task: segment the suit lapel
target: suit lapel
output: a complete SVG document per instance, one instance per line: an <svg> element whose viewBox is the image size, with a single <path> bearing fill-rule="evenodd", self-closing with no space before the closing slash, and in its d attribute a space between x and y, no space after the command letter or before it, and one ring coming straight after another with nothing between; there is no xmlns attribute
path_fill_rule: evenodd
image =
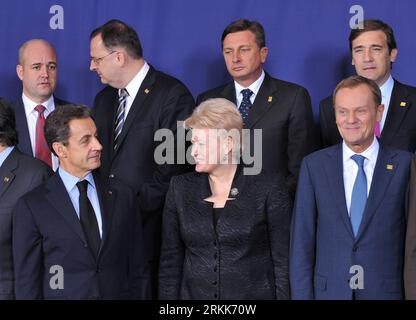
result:
<svg viewBox="0 0 416 320"><path fill-rule="evenodd" d="M343 177L343 163L342 142L335 147L328 150L327 154L329 158L326 166L324 166L326 174L327 181L329 182L330 189L332 193L332 198L335 203L335 208L340 208L336 210L339 215L340 213L343 223L350 234L354 239L354 236L347 209L345 197L345 191Z"/></svg>
<svg viewBox="0 0 416 320"><path fill-rule="evenodd" d="M46 186L49 191L45 197L49 202L66 221L73 230L81 239L85 243L87 243L82 227L76 212L74 208L68 193L58 173L55 173L48 181Z"/></svg>
<svg viewBox="0 0 416 320"><path fill-rule="evenodd" d="M237 104L236 98L236 94L234 82L231 82L224 87L220 94L221 97L233 102L235 104Z"/></svg>
<svg viewBox="0 0 416 320"><path fill-rule="evenodd" d="M112 219L113 215L114 205L117 194L115 190L110 190L107 184L102 182L94 172L94 180L96 185L97 191L100 207L103 226L102 227L103 232L102 233L102 239L99 252L99 256L101 255L102 249L107 241L111 226Z"/></svg>
<svg viewBox="0 0 416 320"><path fill-rule="evenodd" d="M385 145L390 143L391 139L393 139L396 133L400 128L402 123L405 118L408 111L411 106L411 102L408 98L409 93L405 87L395 80L393 88L385 124L380 137L382 143L386 144Z"/></svg>
<svg viewBox="0 0 416 320"><path fill-rule="evenodd" d="M2 196L12 183L16 175L12 172L18 167L18 158L17 160L18 152L16 148L9 154L9 155L5 160L0 168L0 198Z"/></svg>
<svg viewBox="0 0 416 320"><path fill-rule="evenodd" d="M33 151L30 139L29 131L25 112L24 105L22 99L19 100L19 101L14 104L17 131L19 132L19 149L24 153L33 156Z"/></svg>
<svg viewBox="0 0 416 320"><path fill-rule="evenodd" d="M144 111L144 103L149 94L152 90L156 79L156 72L154 68L150 66L150 68L138 91L136 96L130 109L124 124L122 130L118 139L120 141L118 147L113 154L116 154L118 150L121 146L132 124L136 118L140 117L140 113ZM114 127L112 131L114 135ZM114 117L115 119L115 112Z"/></svg>
<svg viewBox="0 0 416 320"><path fill-rule="evenodd" d="M253 105L250 111L248 121L245 127L252 128L264 115L271 107L277 105L279 97L275 93L277 90L277 88L273 86L269 75L266 73L265 77L256 97Z"/></svg>
<svg viewBox="0 0 416 320"><path fill-rule="evenodd" d="M381 203L384 198L385 193L389 186L391 180L395 173L395 168L397 168L397 163L394 159L394 153L389 153L380 145L379 152L374 172L369 194L363 216L357 236L357 241L360 236L368 225ZM386 169L391 168L393 169Z"/></svg>

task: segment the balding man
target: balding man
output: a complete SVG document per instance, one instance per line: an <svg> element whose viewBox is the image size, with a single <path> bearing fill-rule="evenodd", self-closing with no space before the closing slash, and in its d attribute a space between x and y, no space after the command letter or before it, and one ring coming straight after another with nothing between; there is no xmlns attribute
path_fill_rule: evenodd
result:
<svg viewBox="0 0 416 320"><path fill-rule="evenodd" d="M19 133L19 149L23 152L33 156L43 161L55 170L58 168L58 159L48 150L43 133L43 128L46 117L54 110L56 106L67 104L68 103L53 96L57 81L57 63L56 52L53 46L48 42L42 39L32 39L22 44L19 50L19 61L16 69L18 77L22 81L23 89L22 98L13 104L15 110L16 120L16 126Z"/></svg>

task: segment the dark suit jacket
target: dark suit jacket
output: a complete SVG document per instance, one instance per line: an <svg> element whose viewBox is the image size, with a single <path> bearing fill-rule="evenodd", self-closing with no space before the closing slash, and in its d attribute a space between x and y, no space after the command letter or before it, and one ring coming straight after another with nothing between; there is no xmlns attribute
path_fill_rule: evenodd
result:
<svg viewBox="0 0 416 320"><path fill-rule="evenodd" d="M214 229L213 220L213 208L212 203L204 201L211 193L207 174L194 172L172 178L165 206L163 221L163 242L162 246L159 279L159 298L166 299L289 299L288 264L289 234L292 204L283 179L274 174L244 175L240 166L235 176L231 187L230 198L236 198L227 202ZM231 192L234 188L238 190L237 196Z"/></svg>
<svg viewBox="0 0 416 320"><path fill-rule="evenodd" d="M286 178L286 182L290 192L294 195L301 161L304 156L315 150L315 134L310 97L306 89L295 84L272 78L267 73L250 111L248 122L244 128L253 129L262 129L262 166L266 171L278 172ZM236 103L236 95L234 81L226 85L216 88L200 95L197 99L197 105L210 98L225 98ZM253 153L253 138L251 137L251 149Z"/></svg>
<svg viewBox="0 0 416 320"><path fill-rule="evenodd" d="M23 154L15 147L14 149L6 159L0 168L0 262L0 299L14 299L14 280L13 269L12 246L12 211L19 198L29 191L36 187L46 180L52 172L43 162Z"/></svg>
<svg viewBox="0 0 416 320"><path fill-rule="evenodd" d="M353 293L348 281L357 274L356 270L350 271L351 267L355 265L361 266L363 271L362 277L364 289L356 289L356 299L403 299L403 273L404 243L406 227L406 201L410 164L412 157L411 153L381 145L375 167L370 190L362 220L356 237L354 237L346 204L343 177L342 143L338 145L318 151L305 158L302 164L292 221L290 265L290 280L292 299L351 299Z"/></svg>
<svg viewBox="0 0 416 320"><path fill-rule="evenodd" d="M24 153L33 156L33 152L31 143L27 121L24 106L23 101L24 100L20 99L12 104L12 108L14 109L16 120L16 128L18 132L19 136L19 141L18 145L20 151ZM68 104L68 102L55 97L54 98L55 107L63 105Z"/></svg>
<svg viewBox="0 0 416 320"><path fill-rule="evenodd" d="M188 167L175 165L158 165L154 159L155 148L161 143L153 138L158 129L165 128L176 132L177 121L186 119L192 112L194 107L194 100L187 88L178 80L150 67L131 107L118 140L119 145L116 151L113 147L115 116L118 103L118 90L108 86L98 93L95 99L93 112L99 135L103 147L100 174L113 180L119 179L130 186L138 196L139 204L142 214L144 226L145 240L150 259L154 262L159 260L161 221L164 201L171 177L184 171ZM157 266L154 266L154 277L157 277Z"/></svg>
<svg viewBox="0 0 416 320"><path fill-rule="evenodd" d="M143 272L142 249L142 233L140 215L135 206L135 197L132 191L123 185L114 183L111 188L95 179L98 193L103 223L103 235L97 261L88 246L81 224L60 176L57 172L44 184L30 192L20 199L14 211L13 224L13 249L15 265L15 290L17 299L117 299L144 298L143 286L146 279ZM50 267L61 266L64 272L64 289L53 289L50 284L55 274Z"/></svg>
<svg viewBox="0 0 416 320"><path fill-rule="evenodd" d="M416 152L416 88L402 84L395 79L387 116L380 138L380 142L387 146L390 146L411 152ZM332 95L321 101L320 106L320 128L322 147L328 147L340 143L342 139L335 122L335 115L332 100Z"/></svg>

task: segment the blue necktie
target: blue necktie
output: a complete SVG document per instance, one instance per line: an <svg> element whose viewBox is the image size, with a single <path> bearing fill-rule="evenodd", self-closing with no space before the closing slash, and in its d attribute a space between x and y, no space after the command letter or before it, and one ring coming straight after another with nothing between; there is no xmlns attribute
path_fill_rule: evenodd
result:
<svg viewBox="0 0 416 320"><path fill-rule="evenodd" d="M114 151L118 146L118 139L121 133L123 127L125 114L126 100L129 95L126 89L122 88L120 91L118 102L119 102L118 107L116 113L115 129L114 134Z"/></svg>
<svg viewBox="0 0 416 320"><path fill-rule="evenodd" d="M354 184L352 192L350 211L350 217L351 223L355 237L357 235L362 218L364 211L367 199L367 181L363 166L365 157L360 155L353 155L351 158L357 163L358 167L358 172Z"/></svg>
<svg viewBox="0 0 416 320"><path fill-rule="evenodd" d="M252 102L251 104L250 98L253 93L250 89L243 89L241 92L243 96L243 98L239 108L243 121L244 124L246 124L249 116L249 112L251 107L252 107Z"/></svg>

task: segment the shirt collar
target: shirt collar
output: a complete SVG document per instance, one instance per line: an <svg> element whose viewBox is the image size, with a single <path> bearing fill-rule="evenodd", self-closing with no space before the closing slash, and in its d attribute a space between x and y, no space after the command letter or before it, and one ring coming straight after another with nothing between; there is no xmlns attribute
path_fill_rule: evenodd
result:
<svg viewBox="0 0 416 320"><path fill-rule="evenodd" d="M379 144L378 139L374 136L373 142L372 143L364 152L360 153L358 153L359 154L365 157L366 159L371 160L376 160L379 148ZM355 152L346 145L345 141L343 141L343 160L344 162L351 158L351 156L355 155L357 153Z"/></svg>
<svg viewBox="0 0 416 320"><path fill-rule="evenodd" d="M93 177L92 172L90 172L86 175L84 179L79 179L78 177L74 176L66 171L60 166L58 170L60 176L63 182L68 193L69 193L73 190L76 185L76 183L83 180L87 180L91 186L95 189L95 185Z"/></svg>
<svg viewBox="0 0 416 320"><path fill-rule="evenodd" d="M33 109L39 104L35 102L30 99L23 93L22 94L22 98L25 110L25 112L26 116L27 116L33 112L37 112ZM46 108L46 113L48 114L53 111L54 107L54 98L52 94L46 101L41 104L42 105Z"/></svg>
<svg viewBox="0 0 416 320"><path fill-rule="evenodd" d="M150 67L146 61L144 61L144 64L140 70L133 79L129 82L125 88L127 91L130 97L134 100L140 88L140 87L150 68ZM120 93L120 89L119 89L119 95Z"/></svg>
<svg viewBox="0 0 416 320"><path fill-rule="evenodd" d="M0 153L0 167L2 166L4 162L13 150L14 148L14 146L10 146L8 147L1 152Z"/></svg>
<svg viewBox="0 0 416 320"><path fill-rule="evenodd" d="M240 85L238 82L234 81L235 87L235 88L237 95L241 95L241 90L249 88L253 93L253 96L256 96L265 77L265 73L263 69L262 72L259 78L248 87L246 88Z"/></svg>
<svg viewBox="0 0 416 320"><path fill-rule="evenodd" d="M390 75L386 82L380 87L381 93L383 98L390 96L393 89L394 83L394 81L391 75Z"/></svg>

